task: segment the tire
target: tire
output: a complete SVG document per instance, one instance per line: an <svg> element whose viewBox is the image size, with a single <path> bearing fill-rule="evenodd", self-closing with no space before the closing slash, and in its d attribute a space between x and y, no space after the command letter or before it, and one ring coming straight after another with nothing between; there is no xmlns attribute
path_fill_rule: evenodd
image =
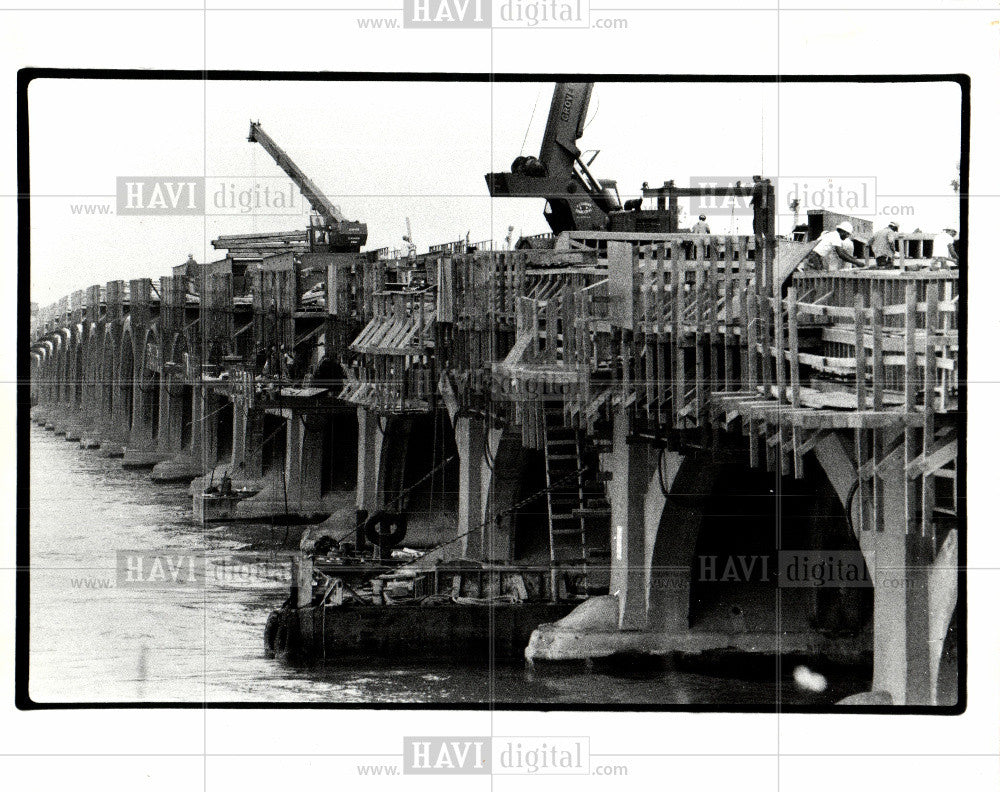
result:
<svg viewBox="0 0 1000 792"><path fill-rule="evenodd" d="M277 635L282 623L282 618L278 611L272 611L266 622L264 633L265 655L270 658L276 657L276 643Z"/></svg>
<svg viewBox="0 0 1000 792"><path fill-rule="evenodd" d="M404 512L390 513L383 510L378 510L366 522L364 528L365 537L371 544L379 546L384 542L387 546L392 547L398 546L405 537L407 529L407 517Z"/></svg>
<svg viewBox="0 0 1000 792"><path fill-rule="evenodd" d="M285 620L281 620L276 631L274 646L274 657L281 659L287 659L289 652L289 642L288 627Z"/></svg>

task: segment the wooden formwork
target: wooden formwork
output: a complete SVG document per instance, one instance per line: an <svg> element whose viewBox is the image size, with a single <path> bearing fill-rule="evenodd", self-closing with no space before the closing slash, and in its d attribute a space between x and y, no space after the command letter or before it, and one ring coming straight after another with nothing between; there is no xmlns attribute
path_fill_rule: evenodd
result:
<svg viewBox="0 0 1000 792"><path fill-rule="evenodd" d="M509 355L494 368L505 389L501 395L514 402L514 419L522 425L526 445L539 447L541 403L557 400L564 404L567 423L589 432L615 409L628 410L635 433L660 438L693 429L707 431L711 426L709 402L714 389L739 390L745 378L746 356L740 341L747 336L745 305L747 291L763 279L756 264L757 247L755 238L688 234L645 234L632 245L612 234L594 235L594 239L572 237L569 251L533 251L525 269L517 305L517 335Z"/></svg>
<svg viewBox="0 0 1000 792"><path fill-rule="evenodd" d="M348 382L339 397L382 413L424 412L431 409L436 385L432 354L436 316L436 286L424 286L415 288L386 289L373 295L373 317L349 347L355 357L353 367L348 369Z"/></svg>
<svg viewBox="0 0 1000 792"><path fill-rule="evenodd" d="M771 334L748 333L748 387L742 393L715 393L715 418L726 423L741 417L749 437L750 465L759 466L759 439L764 437L768 469L803 477L803 456L812 449L825 431L853 431L862 530L881 530L884 520L880 474L892 456L900 453L907 478L905 502L911 532L926 534L939 514L955 515L957 499L956 465L958 445L956 426L950 415L957 408L958 374L958 338L955 322L955 273L851 271L798 274L784 297L748 295L747 312L752 324L765 325L761 317L770 318ZM950 482L950 495L939 504L939 478Z"/></svg>

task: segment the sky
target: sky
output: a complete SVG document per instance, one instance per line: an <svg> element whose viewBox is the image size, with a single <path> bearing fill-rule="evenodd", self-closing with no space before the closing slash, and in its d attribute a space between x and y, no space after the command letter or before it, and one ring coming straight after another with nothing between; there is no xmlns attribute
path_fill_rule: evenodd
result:
<svg viewBox="0 0 1000 792"><path fill-rule="evenodd" d="M346 215L368 223L368 247L401 247L408 217L418 249L468 236L473 241L504 238L512 224L516 235L547 231L541 199L489 199L484 174L508 168L516 155L538 153L553 87L551 83L110 81L42 79L29 86L30 160L32 222L31 299L45 305L72 291L112 280L166 275L190 254L203 263L225 257L209 243L220 234L303 229L306 213L151 217L115 215L116 176L209 176L213 185L288 187L287 179L261 147L246 140L250 118L257 121ZM957 175L960 140L960 90L956 84L610 83L596 84L580 148L601 151L590 168L600 178L616 179L623 200L638 194L643 181L655 186L670 178L685 186L691 178L747 179L756 172L776 179L780 234L794 225L786 196L794 187L872 184L876 194L869 201L874 220L878 227L895 218L903 230L933 231L957 223L958 201L949 184ZM711 217L714 233L751 233L749 217Z"/></svg>

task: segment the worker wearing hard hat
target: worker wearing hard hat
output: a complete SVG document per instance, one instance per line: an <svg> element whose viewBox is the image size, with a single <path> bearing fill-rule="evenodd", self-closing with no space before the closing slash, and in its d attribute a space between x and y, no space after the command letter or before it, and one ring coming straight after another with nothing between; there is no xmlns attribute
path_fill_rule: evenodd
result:
<svg viewBox="0 0 1000 792"><path fill-rule="evenodd" d="M846 265L863 266L865 261L854 256L854 245L851 239L853 232L853 227L850 222L845 221L839 224L834 231L827 231L820 235L815 245L805 259L806 268L830 271L842 270Z"/></svg>
<svg viewBox="0 0 1000 792"><path fill-rule="evenodd" d="M693 224L691 231L696 234L711 234L710 228L706 221L706 214L700 214L698 222Z"/></svg>
<svg viewBox="0 0 1000 792"><path fill-rule="evenodd" d="M881 229L874 234L869 244L878 269L896 269L894 262L896 254L896 245L899 228L898 224L894 221L888 224L886 228Z"/></svg>
<svg viewBox="0 0 1000 792"><path fill-rule="evenodd" d="M934 236L933 242L932 253L933 262L931 267L938 268L943 266L948 267L955 267L958 263L958 256L954 244L957 238L957 231L953 228L945 228L942 232Z"/></svg>

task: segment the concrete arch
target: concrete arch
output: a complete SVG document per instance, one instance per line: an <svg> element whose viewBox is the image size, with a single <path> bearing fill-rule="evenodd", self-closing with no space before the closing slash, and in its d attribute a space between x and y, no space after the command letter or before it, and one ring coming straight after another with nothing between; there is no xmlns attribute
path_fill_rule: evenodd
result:
<svg viewBox="0 0 1000 792"><path fill-rule="evenodd" d="M647 503L658 500L663 503L653 548L647 562L649 628L670 631L697 630L751 632L773 631L776 618L781 618L784 631L805 633L817 629L867 634L872 616L872 586L841 580L820 587L778 587L778 551L797 553L803 562L832 552L854 564L858 580L866 580L871 566L840 502L840 495L819 459L806 458L806 478L797 480L749 468L745 462L698 454L682 457L663 453L655 463ZM775 591L782 600L780 613L775 610Z"/></svg>
<svg viewBox="0 0 1000 792"><path fill-rule="evenodd" d="M101 360L103 341L103 336L96 322L89 322L86 331L85 374L85 391L84 396L88 410L91 415L96 414L99 410L101 391L100 381L101 369Z"/></svg>
<svg viewBox="0 0 1000 792"><path fill-rule="evenodd" d="M63 328L58 331L60 341L58 353L57 376L57 401L62 405L68 404L71 399L71 381L70 358L72 331L68 328Z"/></svg>
<svg viewBox="0 0 1000 792"><path fill-rule="evenodd" d="M117 368L116 389L117 394L115 419L124 428L127 433L131 432L134 423L135 403L135 365L136 356L130 322L126 319L122 337Z"/></svg>
<svg viewBox="0 0 1000 792"><path fill-rule="evenodd" d="M195 393L194 384L188 376L192 357L191 347L185 333L177 332L170 340L170 347L167 359L172 365L163 374L165 402L162 406L160 422L164 429L164 450L174 451L192 451L195 441Z"/></svg>
<svg viewBox="0 0 1000 792"><path fill-rule="evenodd" d="M99 388L99 393L98 397L101 408L101 417L106 420L113 421L115 416L116 404L119 398L118 383L118 368L120 352L117 346L113 329L109 326L105 326L103 331L100 349L99 372L98 376Z"/></svg>
<svg viewBox="0 0 1000 792"><path fill-rule="evenodd" d="M71 403L74 409L82 409L85 385L86 367L86 347L82 325L77 325L74 335L70 355L70 375L72 384Z"/></svg>
<svg viewBox="0 0 1000 792"><path fill-rule="evenodd" d="M145 445L156 440L160 430L160 392L161 376L159 356L162 348L158 327L154 326L146 328L136 352L137 356L136 383L135 416L133 422L133 434L139 428L141 434L133 441Z"/></svg>

